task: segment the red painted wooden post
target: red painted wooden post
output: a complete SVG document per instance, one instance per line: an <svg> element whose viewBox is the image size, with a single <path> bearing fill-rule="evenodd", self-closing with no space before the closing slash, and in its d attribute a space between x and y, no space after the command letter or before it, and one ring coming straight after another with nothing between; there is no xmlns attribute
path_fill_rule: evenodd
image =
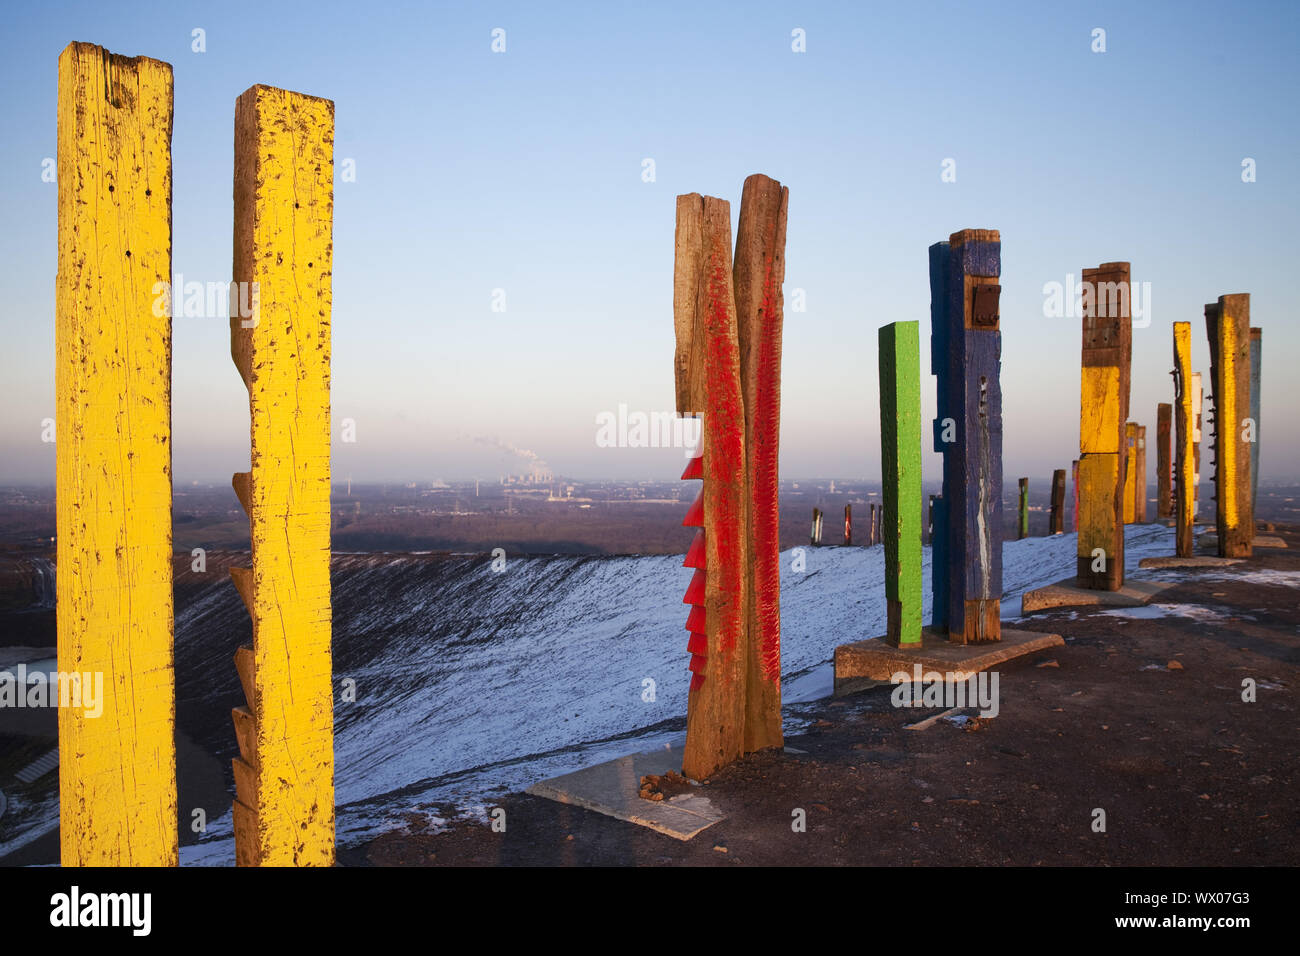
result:
<svg viewBox="0 0 1300 956"><path fill-rule="evenodd" d="M731 254L729 205L725 201L693 194L678 197L674 286L675 366L678 413L702 415L702 452L682 477L703 479L703 488L685 523L701 527L686 563L696 570L685 602L693 605L688 621L691 678L683 772L698 780L751 750L781 746L778 482L782 292L788 190L766 176L750 176L744 184L734 266ZM821 511L814 508L813 544L821 542Z"/></svg>
<svg viewBox="0 0 1300 956"><path fill-rule="evenodd" d="M703 415L700 460L687 468L686 476L697 475L704 484L684 523L701 528L696 537L704 553L704 567L696 568L685 601L693 606L688 620L691 681L682 772L699 780L743 754L747 623L745 550L747 519L745 421L740 375L740 359L733 293L729 204L723 200L692 194L678 197L674 289L674 309L677 340L676 375L678 413Z"/></svg>
<svg viewBox="0 0 1300 956"><path fill-rule="evenodd" d="M747 530L747 660L744 752L782 746L781 695L779 525L778 489L782 326L788 189L766 175L749 175L743 186L736 241L733 282L740 357L740 373L745 419L746 482L749 510Z"/></svg>

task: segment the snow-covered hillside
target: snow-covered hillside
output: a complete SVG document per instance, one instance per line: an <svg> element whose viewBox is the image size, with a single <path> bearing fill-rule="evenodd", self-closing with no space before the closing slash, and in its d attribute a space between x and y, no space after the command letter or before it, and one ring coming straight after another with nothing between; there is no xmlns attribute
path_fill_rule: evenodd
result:
<svg viewBox="0 0 1300 956"><path fill-rule="evenodd" d="M334 560L335 687L356 681L356 703L336 699L336 785L338 841L357 843L436 803L473 809L491 805L494 795L622 754L651 748L683 732L688 681L683 594L691 573L677 556L511 558L498 574L487 556L340 554ZM831 692L830 660L837 644L883 634L886 625L883 548L798 548L782 554L782 627L783 681L789 730L801 723L799 703ZM225 767L235 752L229 707L241 702L231 654L248 633L248 617L225 575L178 584L176 635L179 722L203 749L217 754ZM1072 575L1076 538L1073 534L1004 543L1004 618L1018 614L1021 592ZM202 843L182 849L182 862L218 865L234 863L229 813L210 822ZM1173 553L1172 531L1158 525L1127 528L1127 565L1134 570L1141 555ZM923 557L928 621L930 552ZM796 549L803 552L804 571L794 571Z"/></svg>

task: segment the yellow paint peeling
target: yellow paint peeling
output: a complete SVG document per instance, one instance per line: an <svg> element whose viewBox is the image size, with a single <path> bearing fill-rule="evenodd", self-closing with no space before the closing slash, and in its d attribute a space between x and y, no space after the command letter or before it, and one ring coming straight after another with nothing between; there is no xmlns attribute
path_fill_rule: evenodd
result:
<svg viewBox="0 0 1300 956"><path fill-rule="evenodd" d="M160 287L171 279L171 188L172 70L169 64L143 57L128 59L86 43L72 43L59 56L57 121L58 259L56 318L57 629L59 671L103 674L103 710L98 718L71 706L59 708L61 858L64 866L177 865L178 839L174 730L170 403L171 319L152 308Z"/></svg>
<svg viewBox="0 0 1300 956"><path fill-rule="evenodd" d="M1193 376L1191 370L1191 327L1189 322L1174 322L1173 328L1176 380L1182 386L1176 397L1174 438L1175 444L1174 464L1175 472L1175 526L1178 531L1178 556L1191 558L1193 546L1192 532L1194 509L1195 475L1194 471L1195 453L1194 449Z"/></svg>
<svg viewBox="0 0 1300 956"><path fill-rule="evenodd" d="M1120 390L1120 371L1117 366L1083 366L1081 377L1081 437L1080 450L1082 454L1099 453L1118 453Z"/></svg>
<svg viewBox="0 0 1300 956"><path fill-rule="evenodd" d="M1108 560L1113 560L1114 538L1112 533L1113 521L1114 496L1119 477L1119 456L1115 454L1088 454L1080 457L1078 478L1079 486L1078 555L1089 558L1098 547L1107 553Z"/></svg>
<svg viewBox="0 0 1300 956"><path fill-rule="evenodd" d="M1220 504L1228 528L1237 528L1241 520L1236 491L1240 481L1240 419L1241 397L1237 393L1238 372L1237 367L1237 351L1242 346L1238 340L1236 324L1226 313L1220 315L1219 381L1214 383L1215 420L1217 440L1215 450Z"/></svg>
<svg viewBox="0 0 1300 956"><path fill-rule="evenodd" d="M1125 425L1125 440L1127 444L1128 453L1126 458L1127 466L1125 470L1123 494L1123 523L1130 524L1135 522L1137 493L1136 488L1137 471L1136 467L1137 455L1136 443L1137 439L1137 424L1128 421Z"/></svg>
<svg viewBox="0 0 1300 956"><path fill-rule="evenodd" d="M251 716L253 753L243 755L255 779L255 794L241 794L235 806L238 862L262 865L331 865L334 859L334 820L330 560L330 328L332 251L333 105L330 101L257 85L240 96L236 110L235 209L235 281L257 283L257 321L231 318L232 355L250 387L251 469L235 482L250 509L253 561L249 605L254 627Z"/></svg>

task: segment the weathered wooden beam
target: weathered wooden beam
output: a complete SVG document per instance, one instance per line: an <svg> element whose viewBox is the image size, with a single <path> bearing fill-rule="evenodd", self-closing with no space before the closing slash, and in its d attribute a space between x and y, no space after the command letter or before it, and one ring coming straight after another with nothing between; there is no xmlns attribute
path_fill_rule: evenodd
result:
<svg viewBox="0 0 1300 956"><path fill-rule="evenodd" d="M102 678L102 699L92 706L83 697L58 708L61 863L65 866L175 866L179 860L174 719L171 438L171 311L154 305L171 283L171 241L173 76L170 64L145 57L127 58L86 43L71 43L59 56L57 109L58 267L56 282L56 382L57 658L60 673L81 675L88 693Z"/></svg>
<svg viewBox="0 0 1300 956"><path fill-rule="evenodd" d="M813 511L810 538L810 544L814 546L820 545L821 539L822 510L814 506Z"/></svg>
<svg viewBox="0 0 1300 956"><path fill-rule="evenodd" d="M1071 486L1072 484L1072 519L1071 526L1073 531L1078 532L1079 528L1079 462L1077 459L1072 461Z"/></svg>
<svg viewBox="0 0 1300 956"><path fill-rule="evenodd" d="M677 198L674 300L678 413L702 416L701 493L686 520L703 528L706 567L697 569L685 601L703 610L702 630L691 630L690 642L692 681L688 699L687 736L683 757L683 773L700 780L744 753L745 696L747 651L747 509L744 400L733 282L729 202L690 193Z"/></svg>
<svg viewBox="0 0 1300 956"><path fill-rule="evenodd" d="M781 689L779 522L779 451L781 362L788 189L764 174L750 175L743 184L733 268L733 285L738 336L742 395L744 401L747 502L747 652L745 752L782 746Z"/></svg>
<svg viewBox="0 0 1300 956"><path fill-rule="evenodd" d="M1064 469L1055 469L1053 475L1051 494L1051 508L1049 520L1049 534L1054 535L1064 533L1063 517L1066 474Z"/></svg>
<svg viewBox="0 0 1300 956"><path fill-rule="evenodd" d="M1174 384L1175 388L1174 417L1174 466L1173 481L1174 515L1176 538L1176 556L1192 558L1194 549L1193 527L1194 519L1195 470L1193 396L1193 375L1191 371L1191 326L1189 322L1174 322L1173 327Z"/></svg>
<svg viewBox="0 0 1300 956"><path fill-rule="evenodd" d="M252 569L231 569L252 618L251 698L234 716L251 737L235 766L239 788L234 805L236 856L240 865L327 866L334 863L334 780L330 562L330 387L334 105L328 100L259 85L244 92L236 102L234 184L234 281L257 305L254 316L231 316L231 352L248 388L251 425L251 468L233 481L244 488L249 508Z"/></svg>
<svg viewBox="0 0 1300 956"><path fill-rule="evenodd" d="M1252 541L1255 535L1255 527L1260 454L1260 434L1262 329L1252 327L1250 331L1250 417L1253 424L1253 440L1250 446L1250 502L1250 524Z"/></svg>
<svg viewBox="0 0 1300 956"><path fill-rule="evenodd" d="M1192 385L1192 415L1193 457L1192 504L1193 522L1199 517L1199 486L1201 475L1201 450L1203 430L1204 393L1201 372L1194 372L1191 377Z"/></svg>
<svg viewBox="0 0 1300 956"><path fill-rule="evenodd" d="M1136 470L1134 466L1136 453L1137 424L1133 422L1126 422L1125 427L1125 442L1127 450L1127 462L1124 475L1123 510L1123 518L1124 524L1132 524L1135 519L1135 476Z"/></svg>
<svg viewBox="0 0 1300 956"><path fill-rule="evenodd" d="M1136 429L1135 452L1135 458L1131 470L1134 476L1134 519L1136 523L1145 523L1147 519L1147 504L1148 500L1146 474L1146 426L1138 424Z"/></svg>
<svg viewBox="0 0 1300 956"><path fill-rule="evenodd" d="M921 641L922 611L922 554L919 504L921 497L921 431L919 325L917 321L889 323L878 330L883 502L879 536L885 547L885 584L887 607L887 641L895 645L919 645Z"/></svg>
<svg viewBox="0 0 1300 956"><path fill-rule="evenodd" d="M1129 263L1117 262L1083 270L1083 343L1082 352L1077 575L1079 586L1101 590L1118 590L1124 582L1124 532L1127 449L1124 426L1128 416L1132 331Z"/></svg>
<svg viewBox="0 0 1300 956"><path fill-rule="evenodd" d="M1250 402L1250 303L1248 294L1220 295L1218 302L1204 306L1210 347L1212 394L1214 405L1213 425L1214 473L1218 548L1220 557L1250 557L1252 550L1250 450L1247 421Z"/></svg>
<svg viewBox="0 0 1300 956"><path fill-rule="evenodd" d="M1020 477L1019 483L1018 526L1017 539L1023 539L1028 537L1029 530L1028 499L1028 477Z"/></svg>
<svg viewBox="0 0 1300 956"><path fill-rule="evenodd" d="M949 528L947 451L948 445L955 441L956 418L948 413L950 362L949 350L948 291L951 256L950 244L945 241L931 245L928 250L929 279L931 300L930 370L936 381L936 416L932 424L932 450L943 456L944 465L941 494L930 498L932 611L930 626L932 630L942 633L947 631L950 586L948 578L950 559L948 554Z"/></svg>
<svg viewBox="0 0 1300 956"><path fill-rule="evenodd" d="M1163 519L1172 517L1173 513L1171 486L1171 441L1172 405L1168 403L1158 403L1157 414L1157 447L1156 451L1157 465L1157 517Z"/></svg>
<svg viewBox="0 0 1300 956"><path fill-rule="evenodd" d="M948 634L951 641L969 643L1000 640L1002 481L1002 417L999 314L1000 238L997 230L964 230L949 237L947 270L939 270L942 285L936 322L936 247L931 248L932 330L932 367L940 367L936 441L944 456L944 488L947 535L944 552Z"/></svg>

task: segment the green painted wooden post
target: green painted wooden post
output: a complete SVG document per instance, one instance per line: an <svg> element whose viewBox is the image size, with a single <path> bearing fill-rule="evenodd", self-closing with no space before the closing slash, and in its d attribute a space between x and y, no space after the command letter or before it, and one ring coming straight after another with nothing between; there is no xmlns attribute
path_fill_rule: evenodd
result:
<svg viewBox="0 0 1300 956"><path fill-rule="evenodd" d="M1028 477L1021 477L1019 481L1018 537L1019 540L1028 537Z"/></svg>
<svg viewBox="0 0 1300 956"><path fill-rule="evenodd" d="M883 490L884 501L880 535L886 550L887 641L896 645L915 645L921 643L922 603L921 546L921 440L919 322L907 321L888 324L879 329L879 365Z"/></svg>

